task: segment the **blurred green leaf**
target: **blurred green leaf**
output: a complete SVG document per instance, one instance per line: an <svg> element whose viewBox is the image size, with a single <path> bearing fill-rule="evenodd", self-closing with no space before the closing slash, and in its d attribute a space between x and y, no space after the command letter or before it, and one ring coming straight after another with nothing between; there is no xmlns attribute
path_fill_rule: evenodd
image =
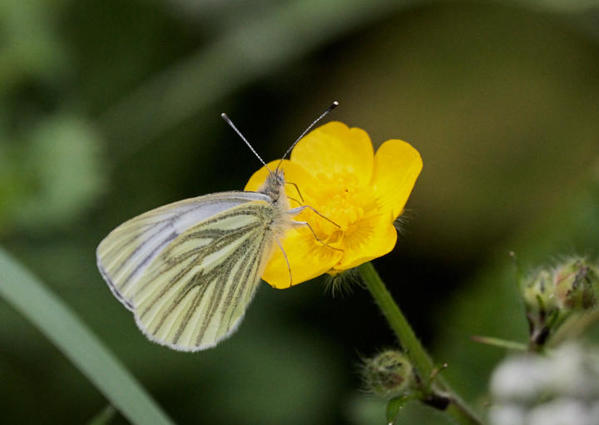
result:
<svg viewBox="0 0 599 425"><path fill-rule="evenodd" d="M130 422L141 425L170 425L172 422L135 379L74 313L46 288L44 284L31 274L6 252L0 248L0 295L44 333L106 397Z"/></svg>
<svg viewBox="0 0 599 425"><path fill-rule="evenodd" d="M384 424L389 423L387 420L388 411L386 411L387 401L372 397L365 397L362 393L351 398L348 404L347 415L350 424L361 425ZM395 423L397 425L450 425L455 423L448 416L441 412L418 402L410 401L402 406Z"/></svg>
<svg viewBox="0 0 599 425"><path fill-rule="evenodd" d="M0 4L0 33L2 40L0 47L0 96L4 95L8 90L30 78L46 81L51 81L64 77L68 69L68 56L64 45L61 41L55 27L55 16L61 9L63 1L31 0L26 1L14 0L3 0Z"/></svg>
<svg viewBox="0 0 599 425"><path fill-rule="evenodd" d="M92 203L99 194L103 185L103 171L99 151L101 145L99 137L91 126L80 118L67 115L58 115L42 123L32 134L28 158L38 186L37 196L19 212L19 221L30 226L68 221Z"/></svg>
<svg viewBox="0 0 599 425"><path fill-rule="evenodd" d="M386 415L387 423L394 424L399 415L400 412L409 400L413 398L403 395L405 396L396 397L392 399L387 402L386 411Z"/></svg>
<svg viewBox="0 0 599 425"><path fill-rule="evenodd" d="M13 222L29 229L42 229L52 225L59 225L68 222L92 204L100 193L104 184L104 169L99 152L101 144L99 137L91 126L81 118L65 114L60 114L47 118L27 135L20 145L15 144L3 145L0 139L0 166L5 165L0 170L0 197L5 200L0 209L0 217L7 223Z"/></svg>
<svg viewBox="0 0 599 425"><path fill-rule="evenodd" d="M113 406L108 405L89 421L86 425L105 425L109 424L114 417L116 413L116 411Z"/></svg>

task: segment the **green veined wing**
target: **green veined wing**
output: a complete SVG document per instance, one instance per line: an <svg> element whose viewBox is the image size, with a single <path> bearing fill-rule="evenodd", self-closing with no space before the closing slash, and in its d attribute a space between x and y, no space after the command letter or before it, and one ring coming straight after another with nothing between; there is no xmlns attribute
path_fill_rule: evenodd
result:
<svg viewBox="0 0 599 425"><path fill-rule="evenodd" d="M132 287L152 260L171 242L179 235L192 226L218 213L235 206L254 201L270 202L270 198L264 194L249 192L225 192L183 200L157 208L127 221L116 228L100 243L97 249L97 261L99 270L115 295L128 309L133 310L130 299L126 295L128 288Z"/></svg>
<svg viewBox="0 0 599 425"><path fill-rule="evenodd" d="M99 269L115 295L125 306L134 312L139 327L152 340L175 349L193 351L209 348L232 333L239 324L260 280L260 275L272 248L274 235L269 227L276 212L271 198L263 193L247 192L226 192L182 201L150 211L126 222L109 234L100 244L97 251Z"/></svg>

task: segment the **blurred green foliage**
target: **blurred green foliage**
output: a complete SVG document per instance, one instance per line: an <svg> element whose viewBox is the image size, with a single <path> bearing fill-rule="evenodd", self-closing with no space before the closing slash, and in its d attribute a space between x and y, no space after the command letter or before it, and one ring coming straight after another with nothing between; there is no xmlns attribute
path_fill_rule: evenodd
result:
<svg viewBox="0 0 599 425"><path fill-rule="evenodd" d="M105 166L99 155L100 141L90 125L79 118L68 116L53 116L41 122L24 137L1 161L6 161L6 177L2 182L0 194L5 195L6 203L2 210L6 226L13 224L30 231L40 231L62 225L67 225L93 202L97 199L105 183Z"/></svg>
<svg viewBox="0 0 599 425"><path fill-rule="evenodd" d="M237 335L214 349L196 354L176 353L148 342L136 328L131 316L111 295L96 270L94 248L106 233L129 217L168 202L210 192L241 188L258 163L218 117L225 109L265 159L277 158L301 131L333 98L342 102L333 118L368 130L376 145L389 138L408 139L424 156L424 169L410 202L398 248L375 265L438 362L448 361L447 379L470 400L482 408L490 369L504 354L500 349L474 344L468 337L477 334L524 340L527 328L518 298L514 266L507 253L514 249L524 269L573 252L597 258L599 234L599 109L599 44L597 2L568 0L501 2L273 1L90 1L0 1L0 236L3 245L46 282L108 345L178 423L355 424L383 423L384 404L360 392L357 365L362 354L370 355L392 345L394 339L365 291L331 299L319 279L284 292L262 287ZM108 402L36 329L6 303L0 300L0 405L5 423L81 423L98 416ZM400 424L445 424L448 420L429 409L409 404L402 413ZM126 423L119 414L110 423Z"/></svg>

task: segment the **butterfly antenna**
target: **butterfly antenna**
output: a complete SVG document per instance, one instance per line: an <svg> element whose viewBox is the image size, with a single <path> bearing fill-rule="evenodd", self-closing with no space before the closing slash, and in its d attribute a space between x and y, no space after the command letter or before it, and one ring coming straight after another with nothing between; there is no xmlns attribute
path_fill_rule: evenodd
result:
<svg viewBox="0 0 599 425"><path fill-rule="evenodd" d="M334 109L339 105L339 101L333 101L331 105L318 117L310 124L294 142L287 150L279 162L277 166L275 171L279 169L282 162L290 153L298 142L319 122L325 117Z"/></svg>
<svg viewBox="0 0 599 425"><path fill-rule="evenodd" d="M267 169L272 175L272 171L261 157L256 151L253 147L240 131L238 129L231 120L226 114L227 113L221 113L221 117L237 134L246 144L252 152Z"/></svg>

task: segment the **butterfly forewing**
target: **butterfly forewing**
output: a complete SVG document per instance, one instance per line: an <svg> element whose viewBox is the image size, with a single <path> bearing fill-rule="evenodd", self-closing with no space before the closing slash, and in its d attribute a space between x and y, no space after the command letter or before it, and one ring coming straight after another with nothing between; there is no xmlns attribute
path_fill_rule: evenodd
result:
<svg viewBox="0 0 599 425"><path fill-rule="evenodd" d="M272 233L267 230L272 213L272 205L259 201L234 207L190 228L175 239L159 256L155 258L140 278L134 292L130 294L132 303L135 307L136 319L141 329L152 339L174 348L185 350L197 350L211 347L235 330L256 290L265 261L270 252Z"/></svg>
<svg viewBox="0 0 599 425"><path fill-rule="evenodd" d="M126 222L109 234L100 244L97 251L99 269L116 297L135 314L138 325L150 339L176 349L192 351L210 347L233 332L240 321L257 287L264 264L271 251L273 234L268 227L275 213L271 198L263 193L247 192L226 192L181 201L150 211Z"/></svg>
<svg viewBox="0 0 599 425"><path fill-rule="evenodd" d="M269 198L263 194L251 192L225 192L217 194L208 195L176 202L150 211L134 218L124 223L111 232L99 245L97 251L97 258L99 270L115 295L128 309L133 310L129 295L134 287L136 282L154 258L172 241L191 226L232 207L253 201L261 201L268 202Z"/></svg>

